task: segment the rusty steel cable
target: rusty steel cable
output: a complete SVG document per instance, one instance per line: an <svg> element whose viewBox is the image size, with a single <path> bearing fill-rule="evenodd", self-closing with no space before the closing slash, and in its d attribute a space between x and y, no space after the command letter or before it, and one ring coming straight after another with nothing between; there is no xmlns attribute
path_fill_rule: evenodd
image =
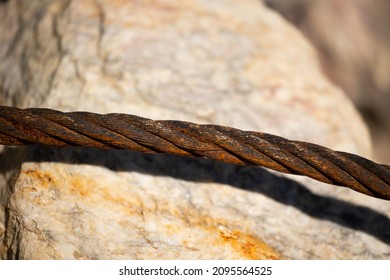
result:
<svg viewBox="0 0 390 280"><path fill-rule="evenodd" d="M348 187L363 194L383 199L390 200L390 166L378 164L362 157L348 153L336 151L317 145L305 142L288 140L277 136L259 132L244 131L234 128L215 125L202 125L183 121L169 120L156 121L133 115L114 113L104 115L86 112L71 112L67 113L49 109L36 108L22 109L12 107L0 106L0 144L7 145L21 145L36 144L56 146L85 146L106 149L124 149L150 153L165 153L190 157L202 157L242 165L256 165L291 174L304 175L325 183Z"/></svg>

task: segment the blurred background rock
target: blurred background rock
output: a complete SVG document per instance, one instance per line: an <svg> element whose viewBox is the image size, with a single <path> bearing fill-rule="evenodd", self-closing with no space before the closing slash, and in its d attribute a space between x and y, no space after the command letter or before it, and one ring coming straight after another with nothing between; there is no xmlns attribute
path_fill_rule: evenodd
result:
<svg viewBox="0 0 390 280"><path fill-rule="evenodd" d="M383 163L390 164L390 38L390 1L386 0L315 0L263 0L267 5L277 11L294 24L302 31L318 50L324 71L333 82L343 88L359 109L371 131L375 159Z"/></svg>

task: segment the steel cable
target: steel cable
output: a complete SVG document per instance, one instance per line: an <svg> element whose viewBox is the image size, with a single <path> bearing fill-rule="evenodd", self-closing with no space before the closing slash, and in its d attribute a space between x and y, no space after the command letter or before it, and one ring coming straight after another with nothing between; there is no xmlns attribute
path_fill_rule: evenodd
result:
<svg viewBox="0 0 390 280"><path fill-rule="evenodd" d="M238 130L234 128L215 125L203 125L181 121L156 121L133 115L113 113L109 114L100 114L85 112L72 112L66 113L50 109L33 108L23 109L12 107L0 106L0 144L7 145L20 145L37 144L55 146L80 146L95 147L105 149L125 149L149 153L165 153L190 157L202 157L242 165L256 165L291 174L304 175L325 183L348 187L361 193L390 201L390 166L376 163L360 156L344 152L335 151L318 145L299 141L293 141L277 136L264 133Z"/></svg>

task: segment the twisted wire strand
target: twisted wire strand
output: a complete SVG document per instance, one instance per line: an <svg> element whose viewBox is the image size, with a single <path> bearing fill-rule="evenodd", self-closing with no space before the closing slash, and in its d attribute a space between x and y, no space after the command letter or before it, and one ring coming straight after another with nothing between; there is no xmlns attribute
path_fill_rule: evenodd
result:
<svg viewBox="0 0 390 280"><path fill-rule="evenodd" d="M290 174L304 175L325 183L348 187L354 190L370 196L390 200L390 166L376 163L360 156L344 152L335 151L318 145L299 141L293 141L277 136L259 132L244 131L234 128L215 125L202 125L188 122L171 120L157 121L133 115L114 113L104 115L86 112L72 112L66 113L50 109L33 108L23 109L12 107L0 106L0 144L7 145L17 145L38 144L56 146L85 146L106 149L125 149L149 153L165 153L190 157L202 157L242 165L257 165Z"/></svg>

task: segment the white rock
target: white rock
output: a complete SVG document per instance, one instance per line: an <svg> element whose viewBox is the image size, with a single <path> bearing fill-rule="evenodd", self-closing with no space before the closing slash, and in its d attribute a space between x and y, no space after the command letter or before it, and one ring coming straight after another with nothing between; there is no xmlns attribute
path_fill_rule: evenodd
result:
<svg viewBox="0 0 390 280"><path fill-rule="evenodd" d="M370 142L366 128L348 99L325 79L319 68L315 53L302 36L281 18L254 0L184 1L99 1L74 1L67 4L63 1L26 1L3 4L0 11L0 34L4 41L0 46L0 88L5 94L0 101L5 104L46 107L64 110L82 110L98 112L124 112L157 119L176 119L225 125L277 134L288 138L313 142L333 148L369 156ZM1 155L2 169L0 200L3 212L0 216L1 257L6 258L40 259L173 259L352 258L386 258L390 255L389 204L345 189L319 183L300 177L283 175L256 167L242 167L201 159L190 159L164 155L148 155L127 151L103 151L85 148L5 147Z"/></svg>

